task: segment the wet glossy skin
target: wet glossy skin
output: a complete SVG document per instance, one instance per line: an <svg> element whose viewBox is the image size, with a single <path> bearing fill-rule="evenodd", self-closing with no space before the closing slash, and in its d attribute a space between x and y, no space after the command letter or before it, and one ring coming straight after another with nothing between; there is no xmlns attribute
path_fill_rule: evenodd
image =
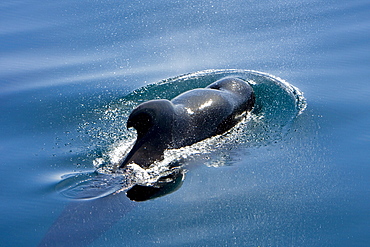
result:
<svg viewBox="0 0 370 247"><path fill-rule="evenodd" d="M181 94L170 101L166 100L154 100L143 103L133 110L127 122L127 127L133 127L137 130L138 136L135 145L120 166L120 169L133 162L144 168L149 167L154 161L162 159L164 150L174 148L178 148L190 145L215 135L221 134L233 127L242 119L242 114L252 109L255 101L253 90L249 84L241 79L233 78L225 78L212 83L208 87L201 89L194 89Z"/></svg>

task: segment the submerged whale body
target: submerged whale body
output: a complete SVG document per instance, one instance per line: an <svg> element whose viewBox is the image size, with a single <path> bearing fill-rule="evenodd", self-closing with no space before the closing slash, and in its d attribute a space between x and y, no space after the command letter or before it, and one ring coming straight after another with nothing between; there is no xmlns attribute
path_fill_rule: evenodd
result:
<svg viewBox="0 0 370 247"><path fill-rule="evenodd" d="M133 110L128 119L127 124L127 128L134 127L137 132L137 139L133 147L119 167L124 169L129 163L134 163L144 168L148 168L153 162L161 160L166 149L174 149L188 146L205 139L225 132L234 126L242 119L246 112L251 111L254 105L255 99L254 93L252 88L246 81L236 78L223 78L211 84L205 88L194 89L181 94L170 101L162 99L158 100L151 100L141 104Z"/></svg>

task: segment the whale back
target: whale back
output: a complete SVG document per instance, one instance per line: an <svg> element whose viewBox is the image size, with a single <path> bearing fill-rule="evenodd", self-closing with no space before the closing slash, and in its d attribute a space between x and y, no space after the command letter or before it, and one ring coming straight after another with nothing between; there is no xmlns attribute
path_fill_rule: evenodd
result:
<svg viewBox="0 0 370 247"><path fill-rule="evenodd" d="M235 97L233 97L236 102L234 102L234 105L237 106L236 113L239 114L246 111L251 111L255 103L255 97L254 92L251 86L245 81L241 79L237 78L223 78L207 86L206 88L225 91L232 93Z"/></svg>
<svg viewBox="0 0 370 247"><path fill-rule="evenodd" d="M178 96L171 100L175 106L176 116L175 121L174 136L178 147L190 145L194 143L215 135L221 134L227 131L237 124L243 118L245 112L249 111L253 108L255 100L253 89L246 81L236 78L225 78L217 81L204 88L193 89Z"/></svg>

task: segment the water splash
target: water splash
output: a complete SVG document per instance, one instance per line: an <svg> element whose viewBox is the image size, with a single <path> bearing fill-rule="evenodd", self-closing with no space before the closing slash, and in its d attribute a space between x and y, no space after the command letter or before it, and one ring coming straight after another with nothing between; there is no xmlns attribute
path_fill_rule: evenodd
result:
<svg viewBox="0 0 370 247"><path fill-rule="evenodd" d="M167 79L138 89L124 97L100 109L96 109L97 120L83 123L80 128L94 140L100 139L97 149L101 150L101 157L94 159L95 172L87 174L72 174L63 179L56 188L66 197L78 199L90 199L104 196L109 194L128 190L135 185L155 186L159 179L167 176L176 170L185 168L191 161L211 166L231 165L233 158L230 151L237 149L270 145L270 143L279 141L289 130L290 123L305 110L307 104L302 92L298 88L279 78L262 72L247 70L206 70ZM224 134L209 138L190 146L166 151L163 160L154 163L146 170L135 164L131 164L124 169L116 169L122 160L130 150L136 139L135 131L125 129L127 119L131 111L138 105L143 102L154 99L171 99L184 92L196 88L203 88L211 83L225 77L237 77L248 81L255 91L256 101L254 110L250 113L236 126Z"/></svg>

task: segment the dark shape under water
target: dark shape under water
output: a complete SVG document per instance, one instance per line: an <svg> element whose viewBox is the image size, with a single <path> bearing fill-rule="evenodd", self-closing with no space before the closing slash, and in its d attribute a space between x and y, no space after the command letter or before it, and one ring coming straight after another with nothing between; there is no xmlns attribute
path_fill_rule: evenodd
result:
<svg viewBox="0 0 370 247"><path fill-rule="evenodd" d="M154 185L150 186L139 185L135 185L129 190L128 190L126 194L129 199L133 201L144 201L160 197L173 192L179 189L183 183L184 177L184 173L182 169L177 169L172 173L166 176L161 177Z"/></svg>

